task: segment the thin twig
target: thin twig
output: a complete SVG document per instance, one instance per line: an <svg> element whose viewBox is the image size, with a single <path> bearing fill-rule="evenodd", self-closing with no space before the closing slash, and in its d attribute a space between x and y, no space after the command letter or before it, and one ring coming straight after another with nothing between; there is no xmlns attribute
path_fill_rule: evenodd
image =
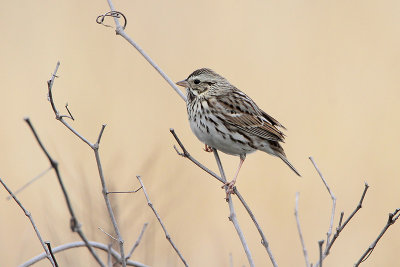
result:
<svg viewBox="0 0 400 267"><path fill-rule="evenodd" d="M332 204L331 217L329 226L327 234L327 240L326 245L329 245L330 241L330 238L332 234L332 232L334 220L336 208L336 198L333 193L328 184L324 178L321 172L317 166L313 158L311 157L309 157L309 158L317 171L324 184L327 189L329 194L330 194L332 200Z"/></svg>
<svg viewBox="0 0 400 267"><path fill-rule="evenodd" d="M110 191L106 193L108 194L120 194L131 193L135 193L142 189L142 187L139 187L138 189L130 191Z"/></svg>
<svg viewBox="0 0 400 267"><path fill-rule="evenodd" d="M101 231L112 239L116 241L117 241L119 240L108 233L100 227L98 227L99 231L100 229Z"/></svg>
<svg viewBox="0 0 400 267"><path fill-rule="evenodd" d="M250 266L252 267L254 266L254 262L252 258L252 256L246 241L243 233L238 222L231 195L228 191L228 187L226 185L225 187L225 191L227 195L227 200L229 207L230 212L229 219L233 224L236 230L243 247L249 262ZM212 148L222 179L225 183L227 181L221 161L216 148Z"/></svg>
<svg viewBox="0 0 400 267"><path fill-rule="evenodd" d="M224 175L222 178L215 173L210 170L191 156L189 152L188 152L179 138L172 127L170 131L179 145L183 152L179 152L175 146L173 147L179 155L188 159L200 168L215 178L223 184L226 184L226 179ZM266 249L272 263L274 267L278 266L277 265L271 250L268 244L268 242L255 217L251 210L241 195L236 187L234 187L234 192L244 206L255 225L260 234L262 240L262 244ZM223 168L221 169L222 165L219 165L220 170L223 172ZM218 165L218 160L217 163Z"/></svg>
<svg viewBox="0 0 400 267"><path fill-rule="evenodd" d="M50 103L57 120L58 120L62 123L72 132L80 139L91 147L93 147L93 144L92 144L85 138L81 135L68 124L59 113L59 112L56 107L54 102L52 88L53 88L54 80L57 76L56 76L58 69L60 65L60 62L58 61L54 72L51 77L51 79L47 82L48 88L48 99Z"/></svg>
<svg viewBox="0 0 400 267"><path fill-rule="evenodd" d="M71 119L74 120L74 118L70 111L68 107L68 102L67 104L66 102L65 107Z"/></svg>
<svg viewBox="0 0 400 267"><path fill-rule="evenodd" d="M61 245L52 249L53 253L55 254L69 249L81 247L85 247L87 245L82 241L76 241L78 242L74 242ZM45 258L46 258L46 253L42 253L20 265L20 267L27 267L32 265L40 261ZM108 247L106 244L98 243L100 242L89 241L90 245L95 248L99 249L107 253L108 253ZM148 267L148 266L142 263L136 261L128 260L126 261L127 265L129 266L144 267ZM112 257L118 261L119 262L121 262L121 259L120 254L113 249L111 248L110 252Z"/></svg>
<svg viewBox="0 0 400 267"><path fill-rule="evenodd" d="M96 143L95 146L97 146L98 149L104 130L106 126L106 124L103 124L101 129Z"/></svg>
<svg viewBox="0 0 400 267"><path fill-rule="evenodd" d="M344 216L344 212L342 211L340 215L339 223L338 224L338 228L340 228L342 224L342 221Z"/></svg>
<svg viewBox="0 0 400 267"><path fill-rule="evenodd" d="M49 260L51 262L52 266L55 266L55 262L54 262L50 252L45 244L37 227L30 212L26 209L25 208L15 195L7 186L0 177L0 182L7 191L12 197L25 214L29 219L41 244L46 254L46 256Z"/></svg>
<svg viewBox="0 0 400 267"><path fill-rule="evenodd" d="M347 224L353 217L358 211L358 210L362 208L362 204L365 197L367 191L369 187L369 185L365 182L364 190L362 194L361 198L356 208L344 222L343 225L342 225L337 228L336 227L336 231L331 241L326 247L324 253L325 257L326 256L328 255L333 244L341 232Z"/></svg>
<svg viewBox="0 0 400 267"><path fill-rule="evenodd" d="M58 162L53 159L50 155L46 148L45 148L38 135L29 118L28 117L24 119L28 125L40 147L50 163L51 166L54 170L59 183L63 193L67 206L68 209L71 216L71 222L70 224L76 226L74 227L79 227L79 222L78 224L70 201L69 196L65 187L58 168ZM72 229L72 231L77 231L74 229ZM55 76L55 72L53 76L54 77ZM53 82L50 83L53 84Z"/></svg>
<svg viewBox="0 0 400 267"><path fill-rule="evenodd" d="M181 148L183 152L184 153L180 153L174 145L174 147L176 151L178 154L179 155L188 159L194 163L196 165L205 171L218 180L222 183L223 183L227 182L225 181L219 176L217 174L210 170L191 156L182 143L176 134L173 128L171 128L170 131L173 136L178 143L178 144Z"/></svg>
<svg viewBox="0 0 400 267"><path fill-rule="evenodd" d="M341 232L354 216L362 206L363 201L365 197L367 191L369 187L367 183L365 182L364 190L362 194L361 198L357 206L347 219L342 224L343 216L343 212L341 213L341 217L339 221L338 227L337 227L332 239L330 243L326 245L325 249L322 256L322 260L323 260L328 256L333 245L336 240ZM318 267L320 263L316 263L314 267Z"/></svg>
<svg viewBox="0 0 400 267"><path fill-rule="evenodd" d="M112 247L112 243L110 243L109 245L108 243L107 250L108 248L107 255L107 261L108 267L112 267L113 266L112 259L111 251Z"/></svg>
<svg viewBox="0 0 400 267"><path fill-rule="evenodd" d="M353 265L356 267L358 266L368 258L372 253L377 244L381 238L385 233L391 225L392 225L396 222L400 215L400 209L396 209L394 212L389 214L387 222L378 236L367 249L357 262Z"/></svg>
<svg viewBox="0 0 400 267"><path fill-rule="evenodd" d="M21 192L37 180L43 176L54 167L50 166L50 167L43 171L22 186L16 190L15 190L14 194L16 195ZM5 199L10 200L12 197L10 195Z"/></svg>
<svg viewBox="0 0 400 267"><path fill-rule="evenodd" d="M89 251L95 259L100 265L100 266L105 267L104 263L101 260L97 254L90 245L87 238L83 232L81 228L81 224L80 223L75 215L68 193L65 187L59 170L57 161L54 160L44 146L35 129L29 118L25 118L25 120L32 132L35 138L43 152L46 156L49 161L51 166L54 170L59 184L63 193L64 198L67 205L68 210L71 217L70 220L70 227L73 232L77 232L80 237L85 243ZM51 80L47 83L53 85L54 81ZM56 73L53 73L52 79L55 77ZM57 71L59 65L59 61L56 68ZM54 103L51 98L52 107ZM56 109L55 106L54 104L54 109Z"/></svg>
<svg viewBox="0 0 400 267"><path fill-rule="evenodd" d="M247 203L246 203L244 199L237 189L238 188L234 187L234 193L238 198L240 200L242 204L245 208L251 218L261 237L261 243L265 248L267 252L273 266L276 267L278 266L276 261L272 253L271 249L267 240L263 232L254 215Z"/></svg>
<svg viewBox="0 0 400 267"><path fill-rule="evenodd" d="M47 247L54 262L55 266L56 267L58 267L58 264L52 251L51 245L49 241L45 241L45 243Z"/></svg>
<svg viewBox="0 0 400 267"><path fill-rule="evenodd" d="M161 69L144 51L134 40L125 33L124 29L125 28L121 26L119 22L118 17L114 16L113 16L116 26L116 34L121 36L131 44L153 67L165 80L185 102L186 100L186 96L179 90L175 84ZM116 11L113 4L111 0L107 0L111 11L112 11L116 12ZM120 11L119 13L123 15Z"/></svg>
<svg viewBox="0 0 400 267"><path fill-rule="evenodd" d="M56 69L52 77L48 82L48 97L52 107L57 119L63 124L80 139L93 149L95 156L99 174L100 180L101 180L103 197L105 201L108 212L116 235L118 239L122 261L122 266L125 267L126 265L124 251L123 240L118 227L112 207L107 194L108 191L106 185L103 171L100 158L99 151L99 144L105 128L107 125L103 124L98 137L97 141L94 145L79 133L62 118L64 117L60 117L59 113L55 105L52 93L52 89L54 82L54 78L56 77L56 73L60 64L58 61L57 64ZM101 264L103 267L104 265L102 262Z"/></svg>
<svg viewBox="0 0 400 267"><path fill-rule="evenodd" d="M165 234L166 238L174 249L185 266L188 266L185 260L180 252L172 240L171 237L167 231L165 226L160 217L149 198L149 197L142 181L140 176L136 176L139 181L141 185L148 204L149 206L152 210L160 224Z"/></svg>
<svg viewBox="0 0 400 267"><path fill-rule="evenodd" d="M141 240L148 225L147 221L143 226L143 227L137 239L132 248L128 254L126 258L127 260L131 257L133 253L140 243Z"/></svg>
<svg viewBox="0 0 400 267"><path fill-rule="evenodd" d="M295 204L295 216L298 232L301 243L305 261L306 265L306 267L309 267L310 265L308 254L305 243L303 237L301 228L300 223L298 212L298 208L299 192L296 193Z"/></svg>
<svg viewBox="0 0 400 267"><path fill-rule="evenodd" d="M331 219L330 222L329 229L327 233L327 242L325 248L325 249L322 254L320 261L315 264L315 267L321 267L319 264L329 255L331 247L339 235L340 233L347 224L353 217L362 206L362 203L364 199L366 192L368 188L368 185L365 181L365 187L360 200L356 208L350 215L342 225L343 215L344 214L342 211L338 226L336 229L336 231L331 240L330 239L332 233L333 223L336 206L336 199L334 195L316 164L312 157L309 157L310 161L311 161L323 182L329 193L332 199L333 204L332 205Z"/></svg>
<svg viewBox="0 0 400 267"><path fill-rule="evenodd" d="M325 240L320 240L319 242L318 240L319 250L319 266L322 267L323 259L323 247L322 249L324 241Z"/></svg>
<svg viewBox="0 0 400 267"><path fill-rule="evenodd" d="M111 206L111 203L108 196L107 191L108 191L106 185L102 166L99 151L99 145L105 126L106 125L102 125L102 126L98 139L93 148L95 156L98 169L99 176L101 181L103 197L105 201L109 216L111 220L115 233L117 237L120 248L120 250L122 261L122 266L125 267L126 265L124 249L124 241L120 232L114 213Z"/></svg>

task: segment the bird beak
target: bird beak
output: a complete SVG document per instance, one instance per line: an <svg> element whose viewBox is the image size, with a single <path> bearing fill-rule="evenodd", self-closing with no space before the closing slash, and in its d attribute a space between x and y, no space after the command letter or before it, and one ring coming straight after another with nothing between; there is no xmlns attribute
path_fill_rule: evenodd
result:
<svg viewBox="0 0 400 267"><path fill-rule="evenodd" d="M180 86L187 88L188 86L189 88L189 83L185 80L183 80L175 83Z"/></svg>

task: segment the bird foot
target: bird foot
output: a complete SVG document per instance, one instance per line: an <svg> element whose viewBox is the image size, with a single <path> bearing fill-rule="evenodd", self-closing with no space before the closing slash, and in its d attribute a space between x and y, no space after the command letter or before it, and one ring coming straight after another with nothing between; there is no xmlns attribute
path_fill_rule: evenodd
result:
<svg viewBox="0 0 400 267"><path fill-rule="evenodd" d="M233 180L231 181L226 183L222 186L220 187L222 188L226 188L226 198L225 198L227 202L229 199L229 195L234 194L236 193L234 193L235 183L237 181Z"/></svg>
<svg viewBox="0 0 400 267"><path fill-rule="evenodd" d="M205 146L204 151L209 152L213 152L213 151L212 147L207 145L206 143Z"/></svg>

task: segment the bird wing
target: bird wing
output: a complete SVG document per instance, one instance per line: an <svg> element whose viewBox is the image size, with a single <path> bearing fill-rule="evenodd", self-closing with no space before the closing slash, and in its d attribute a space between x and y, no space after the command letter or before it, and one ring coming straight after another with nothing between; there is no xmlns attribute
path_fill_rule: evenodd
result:
<svg viewBox="0 0 400 267"><path fill-rule="evenodd" d="M258 107L247 95L239 91L235 91L228 96L226 95L218 96L217 102L220 106L221 112L223 113L225 121L230 125L238 128L246 132L271 141L283 142L285 136L276 126L284 128L279 122L260 109Z"/></svg>

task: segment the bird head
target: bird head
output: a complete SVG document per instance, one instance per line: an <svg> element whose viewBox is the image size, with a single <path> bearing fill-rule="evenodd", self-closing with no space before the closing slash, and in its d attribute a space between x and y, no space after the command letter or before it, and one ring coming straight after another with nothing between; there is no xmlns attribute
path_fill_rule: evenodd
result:
<svg viewBox="0 0 400 267"><path fill-rule="evenodd" d="M214 91L223 89L230 83L224 78L212 70L207 68L202 68L195 71L189 75L187 79L180 81L175 84L186 88L188 93L189 98L194 97L198 97L203 95L212 93Z"/></svg>

